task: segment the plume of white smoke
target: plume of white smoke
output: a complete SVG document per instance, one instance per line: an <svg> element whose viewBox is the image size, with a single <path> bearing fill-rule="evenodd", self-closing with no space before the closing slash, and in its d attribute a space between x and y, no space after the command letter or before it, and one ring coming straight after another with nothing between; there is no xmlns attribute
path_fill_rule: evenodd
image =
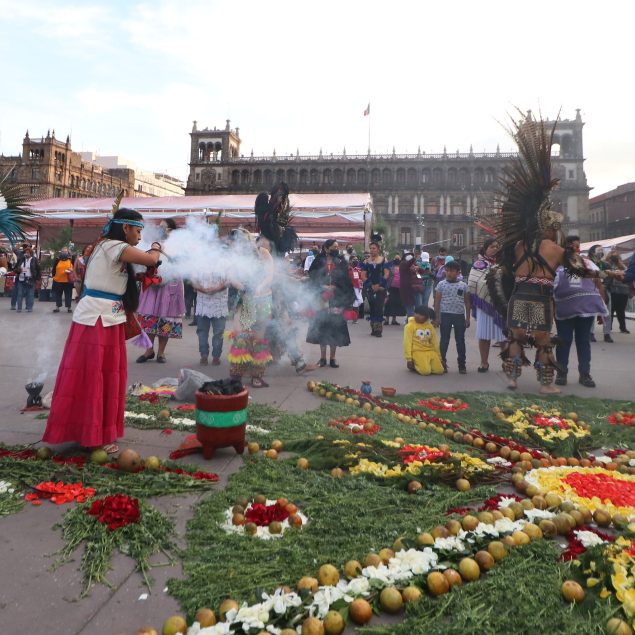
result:
<svg viewBox="0 0 635 635"><path fill-rule="evenodd" d="M258 254L256 242L239 231L228 237L219 237L217 227L199 219L188 218L184 227L171 232L167 238L161 241L164 254L159 272L164 279L179 278L191 281L194 285L209 286L211 281L220 278L228 282L252 291L258 287L264 276L263 262ZM274 286L284 294L285 304L294 307L295 311L300 312L316 307L317 298L312 287L306 283L295 281L290 275L289 263L284 258L274 257ZM144 229L142 248L149 248L154 239L160 236L153 225Z"/></svg>

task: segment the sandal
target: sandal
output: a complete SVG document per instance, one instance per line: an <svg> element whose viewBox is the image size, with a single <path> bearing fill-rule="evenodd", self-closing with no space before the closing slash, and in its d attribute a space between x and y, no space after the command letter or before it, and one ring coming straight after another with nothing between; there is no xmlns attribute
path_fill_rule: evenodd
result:
<svg viewBox="0 0 635 635"><path fill-rule="evenodd" d="M108 454L114 454L118 453L120 449L119 448L117 444L113 443L112 444L108 444L104 445L101 449L102 449Z"/></svg>
<svg viewBox="0 0 635 635"><path fill-rule="evenodd" d="M253 379L252 377L251 383L252 387L257 388L269 387L269 384L265 382L262 378L258 378L254 377Z"/></svg>
<svg viewBox="0 0 635 635"><path fill-rule="evenodd" d="M152 359L154 359L155 355L155 354L154 350L150 355L143 354L136 359L136 363L144 363Z"/></svg>
<svg viewBox="0 0 635 635"><path fill-rule="evenodd" d="M162 355L158 356L157 357L156 359L157 363L166 363L166 359L165 356L160 356Z"/></svg>

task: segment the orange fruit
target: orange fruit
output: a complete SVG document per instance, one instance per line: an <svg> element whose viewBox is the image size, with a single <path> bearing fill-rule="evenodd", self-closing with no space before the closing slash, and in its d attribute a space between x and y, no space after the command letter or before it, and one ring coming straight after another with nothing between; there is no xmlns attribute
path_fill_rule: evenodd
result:
<svg viewBox="0 0 635 635"><path fill-rule="evenodd" d="M585 596L585 592L581 585L576 582L572 580L568 580L563 583L562 588L562 592L564 597L566 601L571 602L582 602Z"/></svg>
<svg viewBox="0 0 635 635"><path fill-rule="evenodd" d="M373 610L370 604L365 599L357 598L349 606L349 615L351 619L355 624L362 625L368 623L372 617Z"/></svg>
<svg viewBox="0 0 635 635"><path fill-rule="evenodd" d="M447 580L451 588L455 586L461 586L463 581L459 572L454 569L450 568L444 570L443 574Z"/></svg>
<svg viewBox="0 0 635 635"><path fill-rule="evenodd" d="M429 591L432 595L436 596L447 593L450 589L450 585L447 578L441 573L437 571L429 573L426 580Z"/></svg>

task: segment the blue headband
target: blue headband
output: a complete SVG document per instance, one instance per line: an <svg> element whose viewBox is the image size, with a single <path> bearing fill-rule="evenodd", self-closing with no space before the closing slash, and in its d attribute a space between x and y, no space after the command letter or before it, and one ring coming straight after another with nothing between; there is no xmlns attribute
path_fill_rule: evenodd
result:
<svg viewBox="0 0 635 635"><path fill-rule="evenodd" d="M136 226L144 229L144 223L140 221L136 220L128 219L117 219L111 218L106 224L103 229L102 234L108 234L111 228L111 224L127 224L132 226Z"/></svg>

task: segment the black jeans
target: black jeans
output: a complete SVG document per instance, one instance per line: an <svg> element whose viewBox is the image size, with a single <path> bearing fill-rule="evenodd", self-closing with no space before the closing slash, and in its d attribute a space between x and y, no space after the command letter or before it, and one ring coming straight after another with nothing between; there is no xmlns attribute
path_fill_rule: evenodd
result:
<svg viewBox="0 0 635 635"><path fill-rule="evenodd" d="M197 293L189 282L184 282L184 297L186 313L185 316L189 318L191 316L193 307L195 310L196 302L196 297Z"/></svg>
<svg viewBox="0 0 635 635"><path fill-rule="evenodd" d="M624 331L627 330L626 325L625 312L629 297L627 294L623 294L611 293L611 310L612 314L610 320L612 325L613 315L616 315L618 320L620 331Z"/></svg>
<svg viewBox="0 0 635 635"><path fill-rule="evenodd" d="M373 291L371 287L367 291L367 295L369 303L369 311L371 323L379 323L383 324L384 318L383 314L386 296L386 290L381 286L377 291Z"/></svg>
<svg viewBox="0 0 635 635"><path fill-rule="evenodd" d="M445 364L446 356L450 341L452 328L454 328L455 341L458 355L457 360L459 367L465 367L466 363L465 326L465 314L441 313L440 326L441 335L440 344L440 350L442 359Z"/></svg>
<svg viewBox="0 0 635 635"><path fill-rule="evenodd" d="M585 375L590 373L591 356L590 335L591 328L595 319L594 317L574 317L563 320L556 320L556 324L558 337L561 343L556 346L556 358L559 364L564 367L566 373L568 369L569 355L572 342L575 337L575 342L578 360L578 369L580 375Z"/></svg>
<svg viewBox="0 0 635 635"><path fill-rule="evenodd" d="M72 300L72 294L74 287L73 283L61 283L54 281L52 288L54 295L55 299L57 308L60 308L62 305L62 294L64 297L64 303L66 308L69 309L71 308Z"/></svg>

